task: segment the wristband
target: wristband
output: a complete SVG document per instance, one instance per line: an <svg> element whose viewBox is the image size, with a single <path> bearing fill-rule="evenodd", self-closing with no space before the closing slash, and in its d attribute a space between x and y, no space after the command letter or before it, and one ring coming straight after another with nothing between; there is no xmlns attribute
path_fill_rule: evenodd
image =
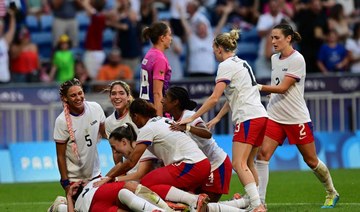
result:
<svg viewBox="0 0 360 212"><path fill-rule="evenodd" d="M65 190L66 187L70 185L70 183L69 179L63 179L65 180L60 180L61 187L62 186Z"/></svg>
<svg viewBox="0 0 360 212"><path fill-rule="evenodd" d="M258 90L261 91L263 86L264 85L258 84L257 83Z"/></svg>
<svg viewBox="0 0 360 212"><path fill-rule="evenodd" d="M188 124L186 124L185 132L189 132L191 128L191 126L188 122Z"/></svg>

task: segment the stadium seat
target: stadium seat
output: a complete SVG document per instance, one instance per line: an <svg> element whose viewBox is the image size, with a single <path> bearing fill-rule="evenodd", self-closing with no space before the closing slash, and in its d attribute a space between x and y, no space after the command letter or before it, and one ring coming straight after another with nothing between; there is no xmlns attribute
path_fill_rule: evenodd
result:
<svg viewBox="0 0 360 212"><path fill-rule="evenodd" d="M110 28L106 28L108 29L105 29L103 36L103 45L104 49L108 49L112 47L113 45L114 37L116 33L112 30Z"/></svg>
<svg viewBox="0 0 360 212"><path fill-rule="evenodd" d="M50 32L52 30L53 20L53 16L51 15L42 15L40 19L41 30L44 32Z"/></svg>
<svg viewBox="0 0 360 212"><path fill-rule="evenodd" d="M25 20L27 28L31 31L29 32L39 32L40 30L40 28L38 20L34 15L27 15Z"/></svg>
<svg viewBox="0 0 360 212"><path fill-rule="evenodd" d="M88 15L87 16L86 12L78 12L76 16L77 22L78 20L79 29L80 31L87 30L88 27L90 23L90 19Z"/></svg>
<svg viewBox="0 0 360 212"><path fill-rule="evenodd" d="M37 33L32 33L31 36L32 42L33 42L38 46L39 52L41 59L46 60L50 59L52 51L52 36L51 32L39 32Z"/></svg>

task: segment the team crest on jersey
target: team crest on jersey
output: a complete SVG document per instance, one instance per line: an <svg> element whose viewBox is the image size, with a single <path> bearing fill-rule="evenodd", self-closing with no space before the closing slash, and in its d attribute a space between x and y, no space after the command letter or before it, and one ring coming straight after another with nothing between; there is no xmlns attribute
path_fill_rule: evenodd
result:
<svg viewBox="0 0 360 212"><path fill-rule="evenodd" d="M160 75L164 75L164 71L161 70L160 73Z"/></svg>
<svg viewBox="0 0 360 212"><path fill-rule="evenodd" d="M289 70L287 68L283 68L282 71L287 72Z"/></svg>
<svg viewBox="0 0 360 212"><path fill-rule="evenodd" d="M142 62L143 65L146 65L148 61L147 59L143 59Z"/></svg>

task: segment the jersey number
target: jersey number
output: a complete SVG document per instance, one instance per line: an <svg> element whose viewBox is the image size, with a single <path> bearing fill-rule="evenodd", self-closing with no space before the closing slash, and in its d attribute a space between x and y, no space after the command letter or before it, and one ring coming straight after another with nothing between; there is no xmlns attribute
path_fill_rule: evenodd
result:
<svg viewBox="0 0 360 212"><path fill-rule="evenodd" d="M253 74L251 67L245 62L244 64L243 62L243 67L247 69L251 79L251 82L252 86L258 85L257 84L257 83Z"/></svg>
<svg viewBox="0 0 360 212"><path fill-rule="evenodd" d="M301 140L305 138L306 136L305 125L303 124L299 124L300 131L299 132L299 139Z"/></svg>
<svg viewBox="0 0 360 212"><path fill-rule="evenodd" d="M87 187L82 195L82 198L84 198L85 194L91 189L88 188Z"/></svg>
<svg viewBox="0 0 360 212"><path fill-rule="evenodd" d="M86 145L89 147L92 146L92 141L90 137L90 135L86 135L85 138L85 139L87 143Z"/></svg>
<svg viewBox="0 0 360 212"><path fill-rule="evenodd" d="M149 85L148 72L146 70L142 69L141 72L141 77L140 94L140 98L146 100L150 100L149 93Z"/></svg>

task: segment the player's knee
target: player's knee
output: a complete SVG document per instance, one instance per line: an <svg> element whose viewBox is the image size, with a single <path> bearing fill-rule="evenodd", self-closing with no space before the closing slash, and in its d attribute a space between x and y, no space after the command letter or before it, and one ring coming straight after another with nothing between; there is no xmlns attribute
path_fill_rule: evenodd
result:
<svg viewBox="0 0 360 212"><path fill-rule="evenodd" d="M259 160L265 161L269 161L272 155L271 153L264 151L260 149L260 150L257 155L256 159Z"/></svg>
<svg viewBox="0 0 360 212"><path fill-rule="evenodd" d="M135 192L136 189L139 183L132 181L128 181L124 184L124 188L125 188L133 192Z"/></svg>
<svg viewBox="0 0 360 212"><path fill-rule="evenodd" d="M309 166L309 168L313 169L316 168L319 162L317 158L316 157L314 158L303 158L305 163Z"/></svg>
<svg viewBox="0 0 360 212"><path fill-rule="evenodd" d="M232 163L234 171L237 173L239 172L248 170L250 168L247 166L247 162L245 161L233 161L233 163Z"/></svg>

